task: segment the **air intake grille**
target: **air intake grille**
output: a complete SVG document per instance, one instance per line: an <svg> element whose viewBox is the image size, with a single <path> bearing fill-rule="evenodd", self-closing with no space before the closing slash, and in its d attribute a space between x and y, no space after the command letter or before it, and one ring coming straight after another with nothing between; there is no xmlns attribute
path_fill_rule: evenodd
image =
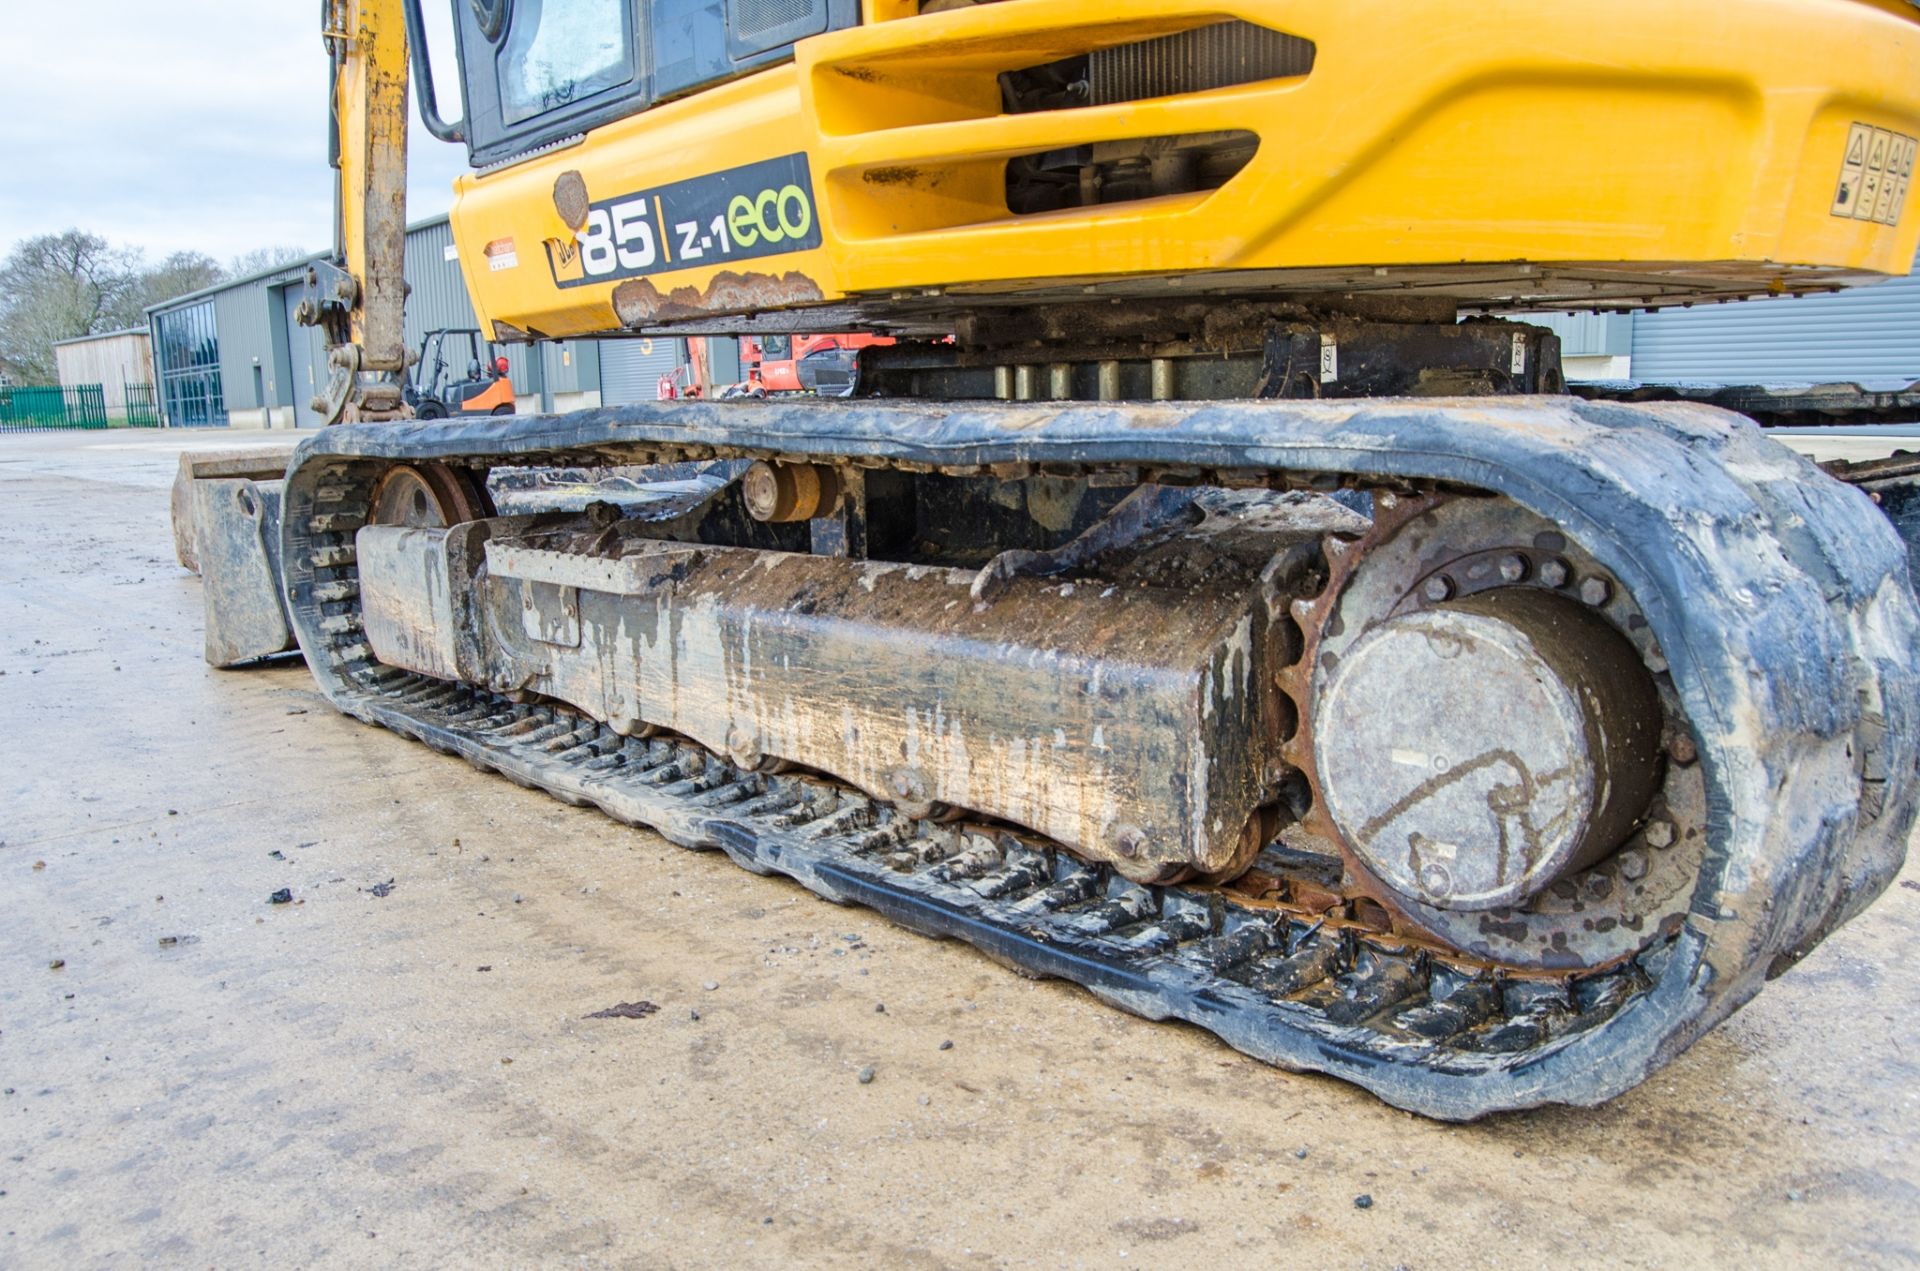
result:
<svg viewBox="0 0 1920 1271"><path fill-rule="evenodd" d="M1089 104L1101 105L1188 93L1310 73L1316 50L1311 41L1241 21L1229 21L1146 41L1095 51L1088 56Z"/></svg>
<svg viewBox="0 0 1920 1271"><path fill-rule="evenodd" d="M735 36L743 41L754 40L776 30L809 22L823 6L815 0L733 0L732 10Z"/></svg>

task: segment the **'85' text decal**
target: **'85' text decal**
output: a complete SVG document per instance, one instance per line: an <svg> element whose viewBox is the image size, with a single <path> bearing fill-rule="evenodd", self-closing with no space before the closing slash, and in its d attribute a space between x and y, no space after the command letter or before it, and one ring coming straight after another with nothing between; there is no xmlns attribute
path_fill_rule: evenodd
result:
<svg viewBox="0 0 1920 1271"><path fill-rule="evenodd" d="M817 248L821 239L805 154L794 154L592 203L576 243L547 243L554 280L561 288L620 280L653 273Z"/></svg>

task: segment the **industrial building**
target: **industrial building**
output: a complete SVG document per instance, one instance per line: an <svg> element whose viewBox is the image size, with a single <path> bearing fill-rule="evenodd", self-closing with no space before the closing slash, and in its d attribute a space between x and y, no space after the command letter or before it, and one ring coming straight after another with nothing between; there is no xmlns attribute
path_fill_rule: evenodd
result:
<svg viewBox="0 0 1920 1271"><path fill-rule="evenodd" d="M1525 319L1550 325L1561 335L1568 378L1583 380L1634 380L1645 383L1766 384L1852 382L1877 390L1920 382L1920 258L1909 277L1831 294L1684 307L1635 314L1584 314Z"/></svg>
<svg viewBox="0 0 1920 1271"><path fill-rule="evenodd" d="M328 378L324 337L318 328L301 326L293 316L303 293L306 261L299 261L170 300L148 311L155 381L169 426L310 427L320 422L308 404ZM561 341L502 346L522 414L655 399L660 378L685 362L684 340L633 338ZM407 345L417 350L427 332L443 328L472 328L478 324L466 292L447 217L441 216L409 227L405 270L410 288L406 317ZM715 341L712 353L716 381L727 382L739 376L731 341Z"/></svg>
<svg viewBox="0 0 1920 1271"><path fill-rule="evenodd" d="M1871 387L1920 381L1920 265L1912 277L1849 292L1634 314L1578 314L1528 318L1558 331L1569 379L1723 383L1856 381ZM327 378L322 332L295 322L307 262L301 261L183 296L149 310L154 375L165 419L170 426L303 427L319 422L308 403ZM522 414L655 399L660 378L687 359L683 340L631 338L561 341L503 347ZM407 340L415 350L429 330L476 326L445 216L411 226L407 244ZM738 379L737 352L730 341L712 341L715 383Z"/></svg>

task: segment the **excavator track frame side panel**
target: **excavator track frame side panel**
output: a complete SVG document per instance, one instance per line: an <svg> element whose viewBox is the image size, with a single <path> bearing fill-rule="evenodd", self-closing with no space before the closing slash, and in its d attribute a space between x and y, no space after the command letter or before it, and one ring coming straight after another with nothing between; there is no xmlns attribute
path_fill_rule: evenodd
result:
<svg viewBox="0 0 1920 1271"><path fill-rule="evenodd" d="M1765 980L1884 889L1900 866L1914 816L1920 692L1911 658L1920 623L1899 543L1867 501L1726 413L1690 406L1625 406L1534 398L1492 404L1467 400L1175 405L682 404L624 407L524 420L331 430L302 444L289 478L284 554L297 631L322 688L343 711L424 739L576 802L596 802L688 846L721 847L756 872L782 872L835 899L857 898L912 927L940 927L1028 970L1073 979L1136 1014L1193 1021L1263 1060L1354 1080L1395 1105L1449 1120L1547 1103L1596 1104L1637 1083L1753 995ZM1412 990L1411 972L1364 956L1349 969L1400 996L1366 1000L1360 1017L1330 999L1249 1001L1230 977L1176 972L1189 946L1170 936L1166 964L1107 960L1101 967L1033 949L996 917L931 916L923 900L877 876L854 888L795 845L696 799L637 807L587 788L579 767L511 755L410 705L465 691L430 681L387 701L376 686L401 672L378 666L346 613L325 605L342 532L315 504L315 492L388 462L442 461L487 466L611 463L719 455L912 464L965 473L1004 463L1275 472L1372 484L1438 482L1500 494L1557 524L1633 593L1669 660L1677 693L1698 736L1713 839L1683 928L1640 969L1650 986L1594 990L1610 1004L1604 1024L1574 1029L1578 992L1514 1015L1488 1046L1508 1048L1500 1060L1418 1049L1365 1022ZM1309 941L1259 982L1294 987L1346 956Z"/></svg>

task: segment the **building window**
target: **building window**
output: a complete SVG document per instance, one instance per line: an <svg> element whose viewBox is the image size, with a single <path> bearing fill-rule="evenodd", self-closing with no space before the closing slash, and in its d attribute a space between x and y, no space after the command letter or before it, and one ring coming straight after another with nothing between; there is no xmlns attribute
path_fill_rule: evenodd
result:
<svg viewBox="0 0 1920 1271"><path fill-rule="evenodd" d="M226 425L227 421L219 364L219 349L212 302L208 301L155 315L156 348L165 415L172 427Z"/></svg>

